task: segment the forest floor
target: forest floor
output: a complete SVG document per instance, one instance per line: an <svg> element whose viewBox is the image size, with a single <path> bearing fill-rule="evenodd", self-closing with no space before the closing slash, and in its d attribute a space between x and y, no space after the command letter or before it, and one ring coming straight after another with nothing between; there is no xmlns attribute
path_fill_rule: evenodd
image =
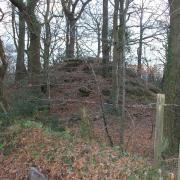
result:
<svg viewBox="0 0 180 180"><path fill-rule="evenodd" d="M27 172L30 167L36 167L50 179L103 179L126 179L131 175L138 175L142 177L145 171L149 171L150 176L158 173L157 170L153 170L152 166L153 162L153 149L154 133L153 129L155 121L155 107L149 104L155 102L155 96L158 91L152 84L147 84L143 81L138 79L133 71L127 71L126 88L126 118L124 136L124 152L121 151L119 146L120 132L119 117L115 115L112 106L111 96L112 86L112 79L109 77L103 78L101 73L102 67L98 64L94 63L90 66L84 63L70 62L57 65L50 70L50 86L44 97L43 104L46 100L46 94L50 99L50 112L48 115L43 112L36 112L32 117L27 120L18 121L7 130L4 136L8 141L0 149L0 177L9 177L13 179L22 179L27 177ZM48 119L46 115L56 117L55 128L60 127L61 131L53 131L44 122ZM109 133L113 141L114 147L108 146L108 141L103 120L101 105L103 103L103 112L105 116ZM23 89L26 91L32 86L28 86ZM2 153L5 148L8 153ZM92 74L92 67L96 75ZM18 93L20 88L15 88ZM112 72L112 67L108 69Z"/></svg>
<svg viewBox="0 0 180 180"><path fill-rule="evenodd" d="M1 154L0 161L0 177L3 177L15 179L20 179L27 178L28 171L30 167L35 167L50 179L102 179L102 177L105 179L126 179L125 177L135 174L141 176L142 176L144 172L150 170L150 166L146 160L137 156L132 155L127 153L122 153L117 145L112 148L103 144L98 143L92 140L88 140L83 138L78 138L78 135L74 135L69 131L67 130L61 133L53 133L38 127L30 128L31 127L24 129L9 143L14 143L13 150L7 155ZM17 126L11 128L15 129L15 127L18 132L21 128Z"/></svg>
<svg viewBox="0 0 180 180"><path fill-rule="evenodd" d="M52 88L50 93L52 98L51 107L51 113L57 113L61 119L65 119L67 121L73 121L74 117L78 119L78 116L81 116L82 109L85 108L88 117L92 126L94 136L98 139L100 138L103 142L107 140L104 128L103 117L104 112L109 132L115 145L119 145L120 117L117 116L113 110L111 91L112 93L112 78L108 77L104 78L102 75L102 66L96 63L92 63L90 66L85 63L76 64L76 62L69 62L67 63L58 65L52 69L52 75L50 75L50 79L52 79ZM153 148L154 134L153 130L155 122L155 106L150 106L150 103L155 103L156 99L156 93L160 90L150 83L148 84L144 81L137 78L135 73L131 70L127 70L126 85L126 102L125 139L125 146L128 151L149 157L153 157ZM109 72L111 75L112 69L110 65ZM122 96L120 93L120 105L121 103ZM102 114L101 103L103 104L103 112ZM95 77L92 72L92 68L95 73Z"/></svg>

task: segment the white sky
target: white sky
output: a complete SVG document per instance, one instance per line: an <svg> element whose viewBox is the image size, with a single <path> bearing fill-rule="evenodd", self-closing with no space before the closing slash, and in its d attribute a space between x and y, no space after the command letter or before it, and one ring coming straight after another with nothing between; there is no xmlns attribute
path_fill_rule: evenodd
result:
<svg viewBox="0 0 180 180"><path fill-rule="evenodd" d="M7 6L7 2L9 1L0 0L0 7L3 11L5 14L4 21L0 23L0 36L4 35L3 36L5 43L13 43L11 35L12 34L11 25L11 19L9 15L9 14L11 11L11 9ZM159 19L165 20L166 16L165 15L164 9L166 9L166 1L168 0L144 0L147 7L149 8L151 7L154 12L154 13L161 14L162 14ZM153 49L158 49L162 51L161 48L162 48L162 44L157 41L154 40L152 43L148 43L152 45L152 47L146 47L146 51L145 52L146 56L150 57L149 60L152 59L153 63L160 64L161 62L159 61L160 55ZM136 18L132 18L131 21L128 22L128 25L136 25L139 23ZM138 28L134 28L133 31L133 33L137 33L137 35L134 34L134 38L138 38L139 34L139 30ZM137 46L133 46L135 47L132 47L133 55L134 56L138 55L136 53ZM91 2L93 6L95 6L100 2L97 0L92 0L92 2ZM141 4L142 0L134 0L133 4ZM144 20L145 21L151 15L147 12L146 12ZM96 43L90 44L87 43L88 46L92 47L97 47L97 45ZM146 33L147 35L151 33L152 32L148 31ZM112 14L113 10L109 13Z"/></svg>

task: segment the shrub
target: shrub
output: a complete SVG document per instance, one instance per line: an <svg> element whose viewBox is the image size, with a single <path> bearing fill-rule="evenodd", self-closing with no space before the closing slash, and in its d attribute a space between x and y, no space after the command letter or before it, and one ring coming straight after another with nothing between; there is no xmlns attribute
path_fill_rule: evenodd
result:
<svg viewBox="0 0 180 180"><path fill-rule="evenodd" d="M4 153L2 154L7 155L11 153L15 147L17 142L18 135L21 133L22 129L18 124L14 124L14 125L8 127L3 130L5 131L1 131L0 134L0 150Z"/></svg>
<svg viewBox="0 0 180 180"><path fill-rule="evenodd" d="M36 115L35 119L37 120L35 121L41 122L44 126L49 128L54 131L60 131L58 132L65 131L66 125L64 120L63 122L62 118L61 120L58 114L49 114L48 112L44 111L45 112L40 112Z"/></svg>
<svg viewBox="0 0 180 180"><path fill-rule="evenodd" d="M32 90L22 89L14 92L12 96L12 100L10 106L11 104L11 115L16 116L32 116L34 113L38 111L39 104L41 103L39 101L40 95L41 94Z"/></svg>

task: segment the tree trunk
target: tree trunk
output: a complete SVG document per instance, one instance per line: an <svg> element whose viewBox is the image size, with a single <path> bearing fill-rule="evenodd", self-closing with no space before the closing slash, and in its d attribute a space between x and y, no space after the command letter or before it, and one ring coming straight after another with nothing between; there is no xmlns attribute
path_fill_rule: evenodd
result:
<svg viewBox="0 0 180 180"><path fill-rule="evenodd" d="M109 61L109 50L108 35L108 0L103 0L103 18L102 33L102 49L103 67L104 65L103 70L103 75L106 76L107 74L107 65Z"/></svg>
<svg viewBox="0 0 180 180"><path fill-rule="evenodd" d="M41 68L40 57L40 40L41 26L38 20L37 20L34 10L35 12L35 6L36 8L37 1L29 0L27 6L27 11L30 17L30 20L27 21L28 29L29 29L30 39L30 43L28 51L29 63L30 82L30 83L34 84L38 84L40 80L40 72Z"/></svg>
<svg viewBox="0 0 180 180"><path fill-rule="evenodd" d="M21 13L19 11L19 32L18 41L17 54L16 71L15 77L15 81L19 81L24 79L27 75L27 73L24 61L24 57L25 41L25 21Z"/></svg>
<svg viewBox="0 0 180 180"><path fill-rule="evenodd" d="M69 40L70 36L70 30L69 21L67 17L66 20L66 57L68 57L69 51L69 46L70 38Z"/></svg>
<svg viewBox="0 0 180 180"><path fill-rule="evenodd" d="M36 17L35 13L35 9L37 4L39 0L28 0L27 2L27 6L23 1L15 0L10 0L12 4L16 6L22 14L27 24L30 38L30 43L28 51L28 63L29 67L28 68L30 75L30 83L34 84L38 84L39 82L41 66L40 61L40 40L41 26Z"/></svg>
<svg viewBox="0 0 180 180"><path fill-rule="evenodd" d="M74 53L75 49L75 43L76 37L75 39L76 33L76 26L75 28L76 21L74 20L70 20L70 24L69 22L70 28L70 38L69 47L68 58L74 58L74 54L76 53Z"/></svg>
<svg viewBox="0 0 180 180"><path fill-rule="evenodd" d="M15 14L16 10L14 5L12 5L12 27L13 39L16 50L16 52L18 48L17 41L16 42L17 39L17 32L16 19Z"/></svg>
<svg viewBox="0 0 180 180"><path fill-rule="evenodd" d="M66 17L67 28L66 35L66 57L70 58L74 58L75 55L74 50L75 52L75 47L76 37L75 39L76 31L76 22L78 21L82 14L84 10L87 5L91 0L86 0L85 2L78 0L73 1L75 2L68 0L70 1L65 0L61 0L62 7ZM79 7L78 2L81 2L83 6ZM80 9L78 13L76 10L77 6L79 10Z"/></svg>
<svg viewBox="0 0 180 180"><path fill-rule="evenodd" d="M180 104L180 61L179 57L180 47L180 30L179 32L180 26L180 20L179 16L180 2L179 0L172 0L174 1L169 0L170 8L170 32L169 36L168 53L168 59L166 67L166 70L164 78L164 90L166 97L166 103L171 104ZM168 146L167 150L168 152L172 152L179 149L178 148L178 147L180 139L180 118L179 114L180 110L178 107L174 106L170 107L167 107L166 110L165 115L164 130L164 134L165 138L168 142Z"/></svg>
<svg viewBox="0 0 180 180"><path fill-rule="evenodd" d="M112 95L113 105L115 110L118 111L119 107L119 95L120 91L119 80L120 71L119 62L119 46L118 29L118 17L119 1L117 0L115 0L114 12L113 23L113 40L114 44L113 49L113 72L112 76L113 82L113 88Z"/></svg>
<svg viewBox="0 0 180 180"><path fill-rule="evenodd" d="M129 1L126 1L126 7L124 7L125 2L124 0L120 0L120 13L119 17L120 21L119 34L119 41L120 55L119 53L120 59L120 63L119 61L120 67L120 73L121 75L119 79L120 81L119 83L122 88L122 109L120 123L120 144L123 148L124 142L124 138L125 120L125 86L126 81L125 72L125 51L126 43L125 38L126 20L126 15L128 6L127 3Z"/></svg>
<svg viewBox="0 0 180 180"><path fill-rule="evenodd" d="M46 12L44 19L45 25L45 31L44 46L44 51L43 55L44 63L44 71L47 73L49 65L50 52L51 38L51 34L50 23L48 17L49 19L50 7L50 0L46 0L47 7Z"/></svg>
<svg viewBox="0 0 180 180"><path fill-rule="evenodd" d="M30 82L33 84L38 84L40 80L40 72L41 68L40 59L40 28L41 30L39 23L37 23L36 26L36 32L30 31L30 45L28 50L29 60L29 64Z"/></svg>
<svg viewBox="0 0 180 180"><path fill-rule="evenodd" d="M101 49L101 32L100 23L97 24L97 28L98 42L98 49L97 56L95 57L99 58L100 57Z"/></svg>
<svg viewBox="0 0 180 180"><path fill-rule="evenodd" d="M75 37L76 45L76 56L79 57L81 56L80 51L80 47L78 43L78 28L76 26L76 33Z"/></svg>
<svg viewBox="0 0 180 180"><path fill-rule="evenodd" d="M44 47L44 58L43 56L44 60L44 70L47 71L49 66L50 51L51 40L50 29L50 25L48 24L46 24L45 31L46 36L45 34Z"/></svg>
<svg viewBox="0 0 180 180"><path fill-rule="evenodd" d="M7 109L7 104L6 99L4 95L4 79L7 69L8 65L6 57L4 50L3 43L1 40L0 38L0 57L1 61L0 70L0 104L1 102L5 109L6 107Z"/></svg>
<svg viewBox="0 0 180 180"><path fill-rule="evenodd" d="M138 64L137 71L138 77L142 78L141 77L141 75L142 71L141 73L142 69L142 54L143 40L143 23L142 25L143 17L143 12L144 10L142 6L140 16L140 32L139 45L137 53L138 55Z"/></svg>

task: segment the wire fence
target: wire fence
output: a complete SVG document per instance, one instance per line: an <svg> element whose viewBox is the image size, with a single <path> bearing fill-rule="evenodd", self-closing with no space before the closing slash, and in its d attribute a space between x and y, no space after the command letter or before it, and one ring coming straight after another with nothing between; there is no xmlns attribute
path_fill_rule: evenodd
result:
<svg viewBox="0 0 180 180"><path fill-rule="evenodd" d="M17 92L20 96L22 90L27 91L35 88L40 87L42 93L41 97L29 96L23 99L23 102L29 102L38 103L39 108L47 107L50 113L58 114L59 117L71 120L73 116L78 116L81 108L86 107L88 111L88 117L91 121L93 129L94 136L101 139L101 138L107 140L105 130L108 132L113 144L117 145L119 142L120 120L120 116L115 115L113 102L111 100L111 91L108 90L112 88L112 79L108 77L105 81L101 75L101 69L95 65L94 70L97 76L97 79L95 79L91 70L85 62L84 65L77 65L77 67L69 67L62 65L55 67L55 69L49 69L48 73L38 75L42 78L40 84L33 84L25 83L13 85L13 90ZM151 159L154 158L154 153L155 133L156 129L155 127L157 119L157 107L160 103L156 101L155 94L149 100L144 102L132 99L131 94L126 93L126 103L124 107L126 120L125 125L124 140L125 138L125 149L131 152L146 156ZM161 160L163 163L163 167L167 169L171 172L177 172L178 166L178 157L174 157L169 159ZM140 86L141 90L143 88L148 91L146 84L143 79L139 83L137 79L134 79L133 86ZM173 111L180 106L179 104L164 104L161 105L165 108L171 108ZM126 83L136 76L134 73L134 68L130 67L127 68L133 71L126 78ZM6 79L10 79L14 78L14 74L9 73ZM122 110L121 98L119 104L119 109ZM107 127L104 127L103 120L105 120ZM147 95L142 92L141 95L142 97ZM109 68L114 67L111 64ZM100 89L98 90L97 85ZM151 87L150 83L149 87Z"/></svg>

